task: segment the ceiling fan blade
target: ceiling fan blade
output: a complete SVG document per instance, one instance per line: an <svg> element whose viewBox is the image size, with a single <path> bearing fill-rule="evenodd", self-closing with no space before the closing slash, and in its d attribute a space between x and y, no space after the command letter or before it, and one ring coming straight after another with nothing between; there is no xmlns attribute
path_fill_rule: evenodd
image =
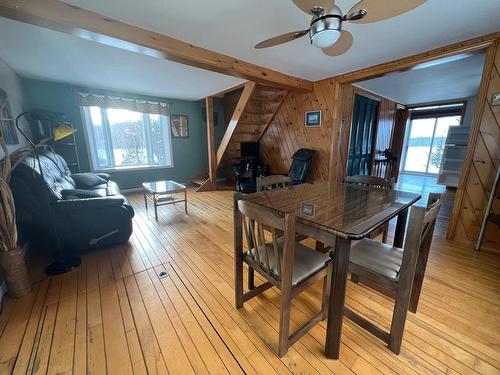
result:
<svg viewBox="0 0 500 375"><path fill-rule="evenodd" d="M349 21L349 15L362 9L367 10L367 15L361 18L355 19L350 19L350 21L359 24L370 23L384 20L403 14L425 3L428 0L396 0L398 1L390 0L361 0L351 8L347 14L347 18Z"/></svg>
<svg viewBox="0 0 500 375"><path fill-rule="evenodd" d="M254 48L258 49L265 48L277 45L291 41L292 41L301 37L305 35L310 31L308 30L303 30L301 31L290 32L277 36L273 37L256 44Z"/></svg>
<svg viewBox="0 0 500 375"><path fill-rule="evenodd" d="M353 44L353 35L349 32L343 29L339 38L332 46L322 49L323 53L329 56L338 56L343 54L349 50Z"/></svg>
<svg viewBox="0 0 500 375"><path fill-rule="evenodd" d="M326 13L330 12L334 6L335 4L335 0L292 0L295 5L300 9L305 12L311 15L315 14L310 10L316 6L320 6L320 7L324 8L325 12Z"/></svg>

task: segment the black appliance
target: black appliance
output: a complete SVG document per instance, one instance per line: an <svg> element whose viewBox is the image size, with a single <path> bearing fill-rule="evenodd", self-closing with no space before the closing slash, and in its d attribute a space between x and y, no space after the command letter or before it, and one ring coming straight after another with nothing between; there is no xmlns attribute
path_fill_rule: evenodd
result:
<svg viewBox="0 0 500 375"><path fill-rule="evenodd" d="M312 161L315 151L310 149L300 149L294 153L292 157L292 163L288 173L289 176L293 175L294 184L299 184L304 183L310 172L311 165Z"/></svg>
<svg viewBox="0 0 500 375"><path fill-rule="evenodd" d="M267 169L260 158L260 148L259 143L253 142L244 142L240 144L240 160L233 165L233 169L235 177L235 190L245 193L251 193L256 191L256 178L259 176L263 176L267 174Z"/></svg>
<svg viewBox="0 0 500 375"><path fill-rule="evenodd" d="M260 147L259 143L255 142L242 142L240 145L240 154L241 158L251 158L260 159Z"/></svg>

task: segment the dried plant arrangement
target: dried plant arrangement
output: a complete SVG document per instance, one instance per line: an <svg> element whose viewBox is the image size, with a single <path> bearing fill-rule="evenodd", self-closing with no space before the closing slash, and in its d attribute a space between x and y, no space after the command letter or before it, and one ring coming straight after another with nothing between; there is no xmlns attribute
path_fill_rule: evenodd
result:
<svg viewBox="0 0 500 375"><path fill-rule="evenodd" d="M13 195L9 185L11 174L15 167L22 161L24 157L33 154L33 150L29 148L20 148L10 154L5 141L0 131L0 146L4 153L4 158L0 163L0 264L7 284L8 294L12 297L20 297L28 293L31 289L31 284L29 278L23 253L19 247L17 242L18 238L17 232L15 207Z"/></svg>

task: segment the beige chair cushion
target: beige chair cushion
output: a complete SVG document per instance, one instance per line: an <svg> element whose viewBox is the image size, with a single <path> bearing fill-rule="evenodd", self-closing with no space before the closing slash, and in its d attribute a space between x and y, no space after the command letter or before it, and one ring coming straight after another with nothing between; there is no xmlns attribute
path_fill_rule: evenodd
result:
<svg viewBox="0 0 500 375"><path fill-rule="evenodd" d="M326 266L330 259L329 255L320 253L317 251L299 243L296 242L292 281L292 285L295 286ZM278 272L277 265L272 244L268 243L266 246L268 252L271 271L277 278ZM266 253L262 246L259 249L259 258L263 269L266 270ZM280 259L282 259L284 240L283 236L277 240ZM246 256L256 261L255 254L255 249L247 252Z"/></svg>
<svg viewBox="0 0 500 375"><path fill-rule="evenodd" d="M373 240L365 238L354 245L351 249L350 258L350 262L376 273L387 277L393 280L398 280L403 254L403 249L399 248Z"/></svg>

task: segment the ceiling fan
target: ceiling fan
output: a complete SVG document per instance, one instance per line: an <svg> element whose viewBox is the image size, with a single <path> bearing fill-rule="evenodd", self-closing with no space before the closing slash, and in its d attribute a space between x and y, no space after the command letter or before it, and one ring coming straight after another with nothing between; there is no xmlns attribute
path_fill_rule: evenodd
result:
<svg viewBox="0 0 500 375"><path fill-rule="evenodd" d="M265 48L292 41L309 33L310 43L321 49L327 56L338 56L348 51L351 47L353 43L353 37L350 32L342 29L342 23L346 21L362 24L376 22L397 16L409 11L423 4L427 0L362 0L357 3L344 15L340 8L335 4L335 0L292 0L295 5L303 11L313 16L309 29L286 33L263 41L254 46L258 49Z"/></svg>

